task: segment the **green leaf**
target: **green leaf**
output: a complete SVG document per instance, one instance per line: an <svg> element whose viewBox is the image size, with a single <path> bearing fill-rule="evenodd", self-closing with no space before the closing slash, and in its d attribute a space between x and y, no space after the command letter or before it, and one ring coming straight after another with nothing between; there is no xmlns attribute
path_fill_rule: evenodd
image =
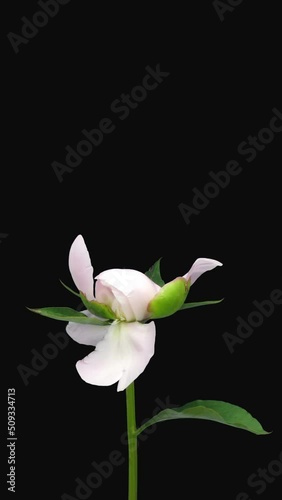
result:
<svg viewBox="0 0 282 500"><path fill-rule="evenodd" d="M93 314L103 318L115 320L116 316L110 307L104 304L98 302L94 300L93 301L89 301L83 293L80 293L80 297L84 305L85 305L89 312Z"/></svg>
<svg viewBox="0 0 282 500"><path fill-rule="evenodd" d="M87 317L86 315L71 308L67 307L49 307L45 308L41 308L37 309L26 308L33 312L52 319L64 321L68 322L72 322L84 324L90 324L102 326L110 324L109 322L96 319L96 318Z"/></svg>
<svg viewBox="0 0 282 500"><path fill-rule="evenodd" d="M209 420L242 429L258 435L265 435L270 433L263 429L260 423L252 415L242 408L226 402L210 400L197 400L180 407L171 409L171 407L162 411L143 425L136 431L137 435L139 434L148 427L159 422L168 420L189 418L196 419L202 419Z"/></svg>
<svg viewBox="0 0 282 500"><path fill-rule="evenodd" d="M80 294L74 291L60 280L61 284L70 292L75 295L75 296L80 297Z"/></svg>
<svg viewBox="0 0 282 500"><path fill-rule="evenodd" d="M161 257L159 260L155 262L145 274L145 275L158 285L162 287L165 285L165 282L162 280L160 272L160 265Z"/></svg>
<svg viewBox="0 0 282 500"><path fill-rule="evenodd" d="M223 301L225 299L221 299L219 300L209 301L185 303L180 308L179 310L189 309L192 308L209 305L217 304Z"/></svg>

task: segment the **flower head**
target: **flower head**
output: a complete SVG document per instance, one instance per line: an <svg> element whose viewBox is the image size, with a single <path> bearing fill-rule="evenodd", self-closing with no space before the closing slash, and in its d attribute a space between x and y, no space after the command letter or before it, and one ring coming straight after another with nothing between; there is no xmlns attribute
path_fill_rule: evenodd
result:
<svg viewBox="0 0 282 500"><path fill-rule="evenodd" d="M113 319L111 325L105 318L105 325L82 324L69 322L66 329L71 338L79 343L94 346L95 350L76 364L77 371L83 380L93 385L107 386L118 382L118 391L123 390L139 376L144 370L154 353L155 339L155 324L151 319L164 317L174 313L183 305L191 285L205 272L223 264L215 260L209 259L197 259L188 273L161 287L144 274L138 271L130 269L112 269L104 271L96 276L95 295L94 290L93 269L88 251L83 238L80 234L72 244L69 255L69 268L75 284L83 297L97 312L107 307L108 316L101 314L102 318L108 317ZM96 317L88 309L82 312L87 316Z"/></svg>

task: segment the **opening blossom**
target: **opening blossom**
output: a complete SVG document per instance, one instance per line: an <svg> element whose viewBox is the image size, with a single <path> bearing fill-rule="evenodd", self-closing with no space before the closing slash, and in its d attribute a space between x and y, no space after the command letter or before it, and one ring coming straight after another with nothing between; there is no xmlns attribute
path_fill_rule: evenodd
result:
<svg viewBox="0 0 282 500"><path fill-rule="evenodd" d="M165 284L160 274L160 258L145 274L131 269L111 269L102 272L95 277L95 293L94 288L93 269L88 251L83 238L80 234L72 243L69 254L69 268L79 293L75 292L62 283L68 290L80 298L86 308L82 313L69 307L51 307L28 309L33 312L49 318L67 322L66 330L70 337L78 343L96 347L93 351L84 358L76 363L77 371L83 380L92 385L108 386L118 382L117 391L125 390L127 425L128 455L128 500L138 500L138 436L149 427L159 422L175 419L196 419L209 420L246 430L257 435L269 434L249 412L238 406L222 401L197 399L181 406L165 408L146 421L141 426L137 425L135 401L135 387L134 380L143 372L154 353L156 330L154 319L165 318L180 310L220 303L222 300L195 302L185 302L190 288L203 273L222 265L219 261L205 258L198 258L187 273ZM87 476L87 485L92 485ZM77 486L76 491L77 497L80 493Z"/></svg>
<svg viewBox="0 0 282 500"><path fill-rule="evenodd" d="M112 269L104 271L96 276L95 297L94 290L93 269L88 251L83 238L80 234L74 241L70 249L69 258L69 268L74 282L76 286L86 299L106 306L109 316L113 321L109 325L109 320L104 319L105 325L82 324L71 322L67 324L66 331L72 339L81 344L94 346L95 350L75 364L81 378L88 383L101 386L108 386L118 382L117 390L121 391L125 389L143 372L154 353L156 329L153 319L170 315L179 310L186 298L190 287L203 273L223 264L218 261L205 258L198 258L186 274L161 287L144 274L138 271L130 269ZM102 319L86 310L82 313L87 316Z"/></svg>

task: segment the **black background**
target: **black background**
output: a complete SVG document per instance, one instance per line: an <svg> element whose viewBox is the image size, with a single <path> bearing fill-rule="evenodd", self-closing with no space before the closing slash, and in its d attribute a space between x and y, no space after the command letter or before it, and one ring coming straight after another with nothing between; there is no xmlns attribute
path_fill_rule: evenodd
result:
<svg viewBox="0 0 282 500"><path fill-rule="evenodd" d="M125 393L116 393L116 385L106 388L87 385L78 376L74 363L90 351L72 341L36 375L30 375L26 386L16 367L23 365L31 369L32 348L40 352L49 341L48 333L64 332L65 324L32 315L24 306L68 305L77 308L77 299L60 286L59 278L72 287L67 261L69 248L76 235L82 233L88 246L96 274L107 268L124 267L146 271L161 255L164 281L186 273L197 256L220 259L225 265L203 276L190 291L190 301L225 297L223 304L186 311L157 322L156 354L136 384L138 422L152 415L157 399L180 405L198 398L228 401L248 409L272 434L262 437L214 423L193 420L163 423L139 448L139 498L162 498L165 493L200 499L210 496L225 499L240 500L239 492L246 492L251 500L258 497L277 500L281 494L281 473L260 496L255 488L247 485L248 477L281 457L281 308L277 304L273 314L231 354L222 336L225 331L236 335L237 316L247 317L254 309L253 300L267 300L274 289L282 289L281 241L281 132L250 162L236 150L239 144L269 125L275 107L281 111L281 29L276 2L244 1L220 20L212 1L190 3L184 11L182 5L123 5L80 3L71 0L26 44L20 44L16 55L6 35L10 32L21 34L23 15L30 19L40 8L35 1L8 4L5 15L2 96L5 104L2 148L6 153L1 172L1 230L0 259L5 348L3 361L8 365L7 387L16 387L16 425L17 431L16 498L62 499L65 492L75 499L76 477L84 480L93 469L90 462L104 462L115 448L126 458L126 446L120 442L125 429ZM209 180L209 172L224 170L229 160L237 160L243 170L210 204L186 224L178 204L192 205L194 187L202 191ZM83 137L81 130L95 128L104 117L111 118L116 127L71 173L65 173L60 183L51 165L54 160L65 164L66 146L75 147ZM141 83L148 65L154 69L158 63L168 75L124 121L111 111L111 103ZM126 460L89 497L109 500L116 494L125 500L127 493Z"/></svg>

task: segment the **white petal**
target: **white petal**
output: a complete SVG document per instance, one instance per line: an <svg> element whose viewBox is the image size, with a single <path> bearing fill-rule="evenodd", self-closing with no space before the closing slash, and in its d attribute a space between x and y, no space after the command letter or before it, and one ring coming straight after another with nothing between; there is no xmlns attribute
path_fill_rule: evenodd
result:
<svg viewBox="0 0 282 500"><path fill-rule="evenodd" d="M130 318L126 317L127 320L135 319L140 321L148 317L147 307L152 298L153 298L160 289L160 287L151 280L144 274L138 271L129 269L112 269L103 272L96 276L96 279L101 281L103 285L110 288L118 301L119 302L124 300L124 297L126 297L129 305L134 314L134 318ZM122 303L120 307L124 307Z"/></svg>
<svg viewBox="0 0 282 500"><path fill-rule="evenodd" d="M137 323L125 323L125 331L126 335L124 338L124 350L123 373L122 377L120 378L117 390L121 391L125 389L144 371L151 358L154 354L156 330L154 322L143 324L135 322Z"/></svg>
<svg viewBox="0 0 282 500"><path fill-rule="evenodd" d="M93 269L88 251L83 238L80 234L74 241L70 249L69 256L69 267L73 280L77 287L79 291L85 293L88 300L94 300L93 290L94 286L93 277Z"/></svg>
<svg viewBox="0 0 282 500"><path fill-rule="evenodd" d="M69 322L66 327L66 331L71 338L80 344L95 346L102 340L108 331L110 325L100 326L96 325L78 324L80 323ZM80 312L84 313L87 317L96 317L86 310ZM101 320L101 318L98 319Z"/></svg>
<svg viewBox="0 0 282 500"><path fill-rule="evenodd" d="M118 323L113 323L102 341L98 343L95 351L91 353L82 360L77 362L76 366L79 374L83 380L90 384L104 386L111 385L119 381L118 391L123 390L143 372L154 352L155 336L155 325L153 321L148 324L143 324L135 322L129 323L122 322Z"/></svg>
<svg viewBox="0 0 282 500"><path fill-rule="evenodd" d="M191 279L191 285L204 273L213 269L218 266L224 265L220 262L216 260L205 258L198 258L194 263L188 273L187 273L183 276L186 280Z"/></svg>

